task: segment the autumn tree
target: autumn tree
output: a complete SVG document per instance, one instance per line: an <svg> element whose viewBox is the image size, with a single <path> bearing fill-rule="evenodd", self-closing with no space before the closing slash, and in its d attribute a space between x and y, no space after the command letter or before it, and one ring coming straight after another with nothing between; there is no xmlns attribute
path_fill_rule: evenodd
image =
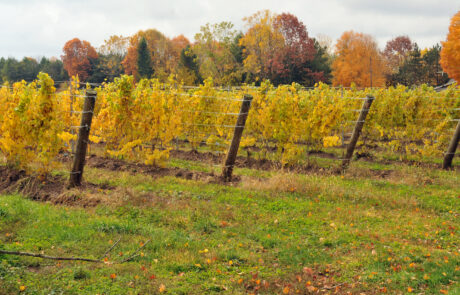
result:
<svg viewBox="0 0 460 295"><path fill-rule="evenodd" d="M195 42L193 46L193 50L197 56L200 70L200 74L203 78L212 77L214 82L219 85L238 84L241 79L240 75L241 71L238 67L238 64L232 51L232 46L234 45L234 41L238 34L231 22L222 22L215 24L207 24L200 28L200 32L195 35Z"/></svg>
<svg viewBox="0 0 460 295"><path fill-rule="evenodd" d="M122 63L125 73L130 75L137 76L138 72L138 62L137 64L138 57L138 53L137 48L138 50L139 43L142 38L145 38L149 46L148 46L150 50L153 50L153 45L159 38L163 38L165 36L160 32L154 29L150 29L145 31L139 31L135 34L129 38L129 44L126 55Z"/></svg>
<svg viewBox="0 0 460 295"><path fill-rule="evenodd" d="M440 62L443 69L449 76L457 81L460 81L460 10L452 17L446 41L442 43L442 49L440 54L441 58Z"/></svg>
<svg viewBox="0 0 460 295"><path fill-rule="evenodd" d="M179 64L182 50L183 50L189 46L190 46L190 42L188 38L181 34L169 40L169 44L168 47L170 52L168 54L168 60L166 66L167 71L166 74L170 74L175 73L176 70Z"/></svg>
<svg viewBox="0 0 460 295"><path fill-rule="evenodd" d="M413 48L412 40L407 36L399 36L387 42L383 53L389 67L389 71L392 73L397 72L398 68L402 65L409 55Z"/></svg>
<svg viewBox="0 0 460 295"><path fill-rule="evenodd" d="M126 55L128 46L129 39L128 37L124 37L121 35L111 35L108 40L104 40L104 44L100 46L99 50L98 51L99 54L107 55L111 55L123 57Z"/></svg>
<svg viewBox="0 0 460 295"><path fill-rule="evenodd" d="M272 14L269 10L264 10L256 13L249 17L243 19L246 23L248 29L244 37L240 39L240 45L244 47L243 51L244 55L244 67L247 72L261 79L272 79L276 76L279 65L275 64L275 56L284 48L284 38L281 32L274 29L274 24L276 20L276 15Z"/></svg>
<svg viewBox="0 0 460 295"><path fill-rule="evenodd" d="M98 59L98 55L96 51L89 42L84 40L82 41L77 38L75 38L65 43L63 50L64 54L61 56L62 62L63 60L64 69L68 72L69 76L74 76L78 75L81 81L85 81L90 76L92 69L92 60Z"/></svg>
<svg viewBox="0 0 460 295"><path fill-rule="evenodd" d="M312 86L315 82L325 80L324 73L318 72L312 66L317 64L321 57L317 55L317 48L314 39L310 38L306 26L295 16L288 13L283 13L279 15L273 14L270 11L267 10L258 12L250 17L243 19L247 22L248 29L247 33L241 38L240 44L243 48L244 63L244 67L247 72L256 77L262 79L269 79L275 84L284 84L296 82ZM315 62L312 61L317 58Z"/></svg>
<svg viewBox="0 0 460 295"><path fill-rule="evenodd" d="M394 85L401 84L406 85L408 80L413 80L403 76L403 71L406 75L409 69L407 65L408 65L408 59L414 57L413 53L414 45L411 40L408 36L399 36L388 41L383 52L385 59L387 67L387 71L386 75L387 85Z"/></svg>
<svg viewBox="0 0 460 295"><path fill-rule="evenodd" d="M184 49L188 46L190 46L190 41L184 35L180 35L171 39L171 46L173 54L174 59L177 59L173 62L177 64L179 61L180 55L183 49Z"/></svg>
<svg viewBox="0 0 460 295"><path fill-rule="evenodd" d="M186 85L193 85L201 83L201 78L199 74L199 68L196 54L192 50L190 42L184 35L180 35L171 39L172 49L174 53L174 58L178 60L173 62L177 65L174 68L174 72L178 80L182 82Z"/></svg>
<svg viewBox="0 0 460 295"><path fill-rule="evenodd" d="M379 50L376 42L372 36L365 34L348 31L343 33L337 42L336 47L336 58L332 65L333 85L338 86L349 86L353 83L360 87L381 86L385 86L385 66L383 57Z"/></svg>
<svg viewBox="0 0 460 295"><path fill-rule="evenodd" d="M138 54L137 50L139 43L142 38L145 38L152 58L152 65L156 77L164 80L172 73L173 73L179 59L180 50L174 50L174 45L169 38L157 30L153 29L149 29L144 31L140 31L130 37L127 53L122 63L125 73L136 76L138 71L137 62Z"/></svg>
<svg viewBox="0 0 460 295"><path fill-rule="evenodd" d="M309 37L306 27L296 16L288 13L284 13L276 16L274 23L274 28L275 32L280 33L283 37L283 46L275 55L272 62L274 75L272 79L276 84L281 83L303 82L303 80L311 79L315 80L315 74L307 64L315 58L316 52L315 44L313 39Z"/></svg>

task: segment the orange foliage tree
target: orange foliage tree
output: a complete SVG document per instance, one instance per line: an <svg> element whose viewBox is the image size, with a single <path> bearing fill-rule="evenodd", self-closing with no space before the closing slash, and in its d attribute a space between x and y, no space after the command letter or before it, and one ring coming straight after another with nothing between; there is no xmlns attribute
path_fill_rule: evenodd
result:
<svg viewBox="0 0 460 295"><path fill-rule="evenodd" d="M172 51L170 63L170 70L176 74L178 69L181 53L187 46L190 46L190 41L185 36L181 34L181 35L175 37L171 39L170 44L171 42L171 49Z"/></svg>
<svg viewBox="0 0 460 295"><path fill-rule="evenodd" d="M176 53L178 57L180 56L180 52L189 45L190 45L190 41L185 36L181 34L182 35L177 36L172 39L171 40L172 47L175 55Z"/></svg>
<svg viewBox="0 0 460 295"><path fill-rule="evenodd" d="M63 50L64 54L61 58L63 62L64 69L68 72L69 76L76 76L78 75L81 81L85 81L91 73L92 68L91 59L97 59L98 55L95 49L91 45L88 41L77 39L79 38L75 38L65 43Z"/></svg>
<svg viewBox="0 0 460 295"><path fill-rule="evenodd" d="M149 29L144 31L140 31L130 37L127 53L122 63L126 74L137 76L137 60L138 56L137 47L143 36L146 40L151 54L154 71L159 78L166 78L166 76L172 73L177 65L182 47L180 46L186 46L189 42L185 37L181 36L176 37L172 41L159 31L154 29Z"/></svg>
<svg viewBox="0 0 460 295"><path fill-rule="evenodd" d="M385 65L383 57L379 50L376 42L372 36L366 34L347 31L342 34L341 38L337 41L336 48L336 58L332 64L333 86L343 86L347 87L354 83L359 87L381 86L385 86Z"/></svg>
<svg viewBox="0 0 460 295"><path fill-rule="evenodd" d="M452 17L446 42L442 42L442 49L440 54L441 58L440 62L443 69L449 76L457 81L460 81L460 10Z"/></svg>

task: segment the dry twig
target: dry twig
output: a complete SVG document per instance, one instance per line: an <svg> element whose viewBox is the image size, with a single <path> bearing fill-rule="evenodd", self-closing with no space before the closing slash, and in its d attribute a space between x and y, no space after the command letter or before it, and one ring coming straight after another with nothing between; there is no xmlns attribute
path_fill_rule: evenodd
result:
<svg viewBox="0 0 460 295"><path fill-rule="evenodd" d="M101 260L105 258L111 251L112 250L116 247L116 246L121 240L121 236L109 249L105 252L103 256L101 256L100 260L101 258Z"/></svg>
<svg viewBox="0 0 460 295"><path fill-rule="evenodd" d="M138 254L137 253L148 244L151 240L150 238L149 240L148 240L140 247L129 257L119 263L124 263L129 261L134 258L138 256Z"/></svg>
<svg viewBox="0 0 460 295"><path fill-rule="evenodd" d="M58 260L80 261L83 261L97 263L101 263L104 261L94 259L75 257L57 257L40 254L34 253L16 251L12 251L0 250L0 254L16 255L21 256L27 256L41 258L45 259Z"/></svg>

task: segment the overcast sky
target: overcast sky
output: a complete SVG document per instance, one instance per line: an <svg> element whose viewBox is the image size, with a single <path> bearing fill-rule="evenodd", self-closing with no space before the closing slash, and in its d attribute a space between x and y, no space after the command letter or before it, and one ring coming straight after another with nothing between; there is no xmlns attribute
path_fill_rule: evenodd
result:
<svg viewBox="0 0 460 295"><path fill-rule="evenodd" d="M422 47L428 47L445 39L451 18L460 8L460 0L260 0L131 0L127 1L117 0L0 0L0 56L21 58L25 56L37 57L44 56L61 56L64 43L75 37L89 41L94 47L98 47L111 35L120 35L128 36L142 29L155 28L171 38L182 33L191 40L203 24L227 21L234 23L237 29L245 30L242 18L263 9L268 9L276 13L289 12L297 16L306 26L310 36L325 34L336 40L344 31L353 30L373 35L377 40L380 47L384 48L386 42L396 36L407 35Z"/></svg>

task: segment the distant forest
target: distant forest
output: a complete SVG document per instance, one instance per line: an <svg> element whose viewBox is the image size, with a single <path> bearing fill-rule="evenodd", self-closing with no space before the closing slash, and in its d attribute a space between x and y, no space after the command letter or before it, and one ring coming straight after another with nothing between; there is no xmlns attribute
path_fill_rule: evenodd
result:
<svg viewBox="0 0 460 295"><path fill-rule="evenodd" d="M56 81L67 81L71 76L78 75L81 81L100 83L104 81L111 81L123 74L133 75L138 80L142 78L157 78L165 82L171 75L186 85L198 85L205 79L211 76L215 85L239 85L245 83L259 84L263 80L270 80L274 85L296 83L309 87L320 81L337 86L350 86L352 83L361 87L378 86L388 86L400 84L409 86L427 84L433 86L442 85L450 79L443 71L440 62L441 45L437 44L430 48L422 49L407 36L399 36L387 42L384 50L380 50L374 38L366 34L346 30L332 48L332 39L322 35L312 39L309 35L307 28L295 15L288 13L274 14L267 10L258 12L244 19L248 29L244 32L236 30L231 22L224 22L202 26L192 42L182 35L171 38L154 29L142 30L129 37L111 36L98 48L94 48L89 42L75 38L64 43L62 55L58 58L43 58L39 60L29 57L18 60L14 58L0 58L0 82L33 81L39 72L46 72Z"/></svg>

